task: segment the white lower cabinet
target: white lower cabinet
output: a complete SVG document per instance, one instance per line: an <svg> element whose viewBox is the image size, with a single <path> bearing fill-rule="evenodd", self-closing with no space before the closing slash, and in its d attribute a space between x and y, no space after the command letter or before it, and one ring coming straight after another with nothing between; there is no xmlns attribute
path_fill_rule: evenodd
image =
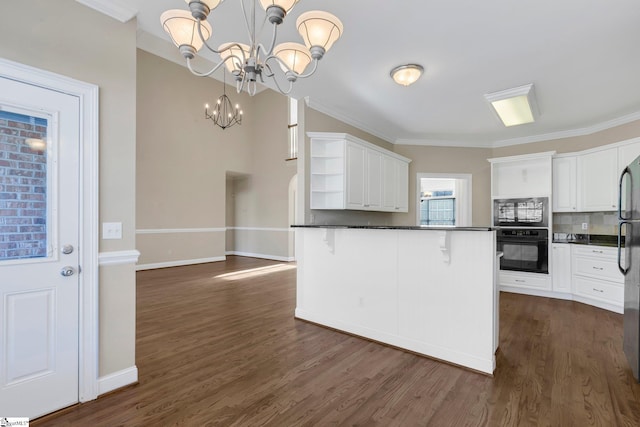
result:
<svg viewBox="0 0 640 427"><path fill-rule="evenodd" d="M610 310L622 313L624 301L624 277L617 267L617 248L594 246L586 246L574 245L572 249L572 267L573 271L572 280L572 291L576 300Z"/></svg>
<svg viewBox="0 0 640 427"><path fill-rule="evenodd" d="M574 279L574 293L579 296L598 301L622 307L624 295L624 287L622 284L580 276L576 276Z"/></svg>
<svg viewBox="0 0 640 427"><path fill-rule="evenodd" d="M572 293L571 285L572 281L571 260L571 244L552 244L552 260L551 264L552 280L552 288L554 292L568 293Z"/></svg>
<svg viewBox="0 0 640 427"><path fill-rule="evenodd" d="M581 245L561 243L552 243L551 255L550 275L517 272L501 270L499 276L500 290L504 291L573 300L619 313L623 313L624 295L624 277L617 268L617 248L591 245Z"/></svg>
<svg viewBox="0 0 640 427"><path fill-rule="evenodd" d="M524 289L522 290L531 289L547 291L551 290L551 282L548 274L531 273L510 271L501 270L499 275L501 288L503 290L510 290L507 288Z"/></svg>

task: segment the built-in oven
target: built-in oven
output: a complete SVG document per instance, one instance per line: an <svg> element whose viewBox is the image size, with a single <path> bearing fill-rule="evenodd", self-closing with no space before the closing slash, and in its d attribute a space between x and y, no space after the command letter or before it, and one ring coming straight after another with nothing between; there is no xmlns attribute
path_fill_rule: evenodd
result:
<svg viewBox="0 0 640 427"><path fill-rule="evenodd" d="M494 199L493 212L494 227L548 227L549 219L548 198L544 197L538 198Z"/></svg>
<svg viewBox="0 0 640 427"><path fill-rule="evenodd" d="M497 229L497 250L504 254L500 259L500 270L508 270L548 274L548 229L519 228L515 229L505 228Z"/></svg>

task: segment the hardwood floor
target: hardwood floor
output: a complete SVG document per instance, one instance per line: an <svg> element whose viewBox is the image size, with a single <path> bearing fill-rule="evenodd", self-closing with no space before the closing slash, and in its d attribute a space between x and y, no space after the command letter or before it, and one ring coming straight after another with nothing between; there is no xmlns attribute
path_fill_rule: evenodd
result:
<svg viewBox="0 0 640 427"><path fill-rule="evenodd" d="M293 319L295 303L295 265L241 257L230 257L224 262L139 272L137 290L137 360L139 384L33 422L33 426L321 426L330 425L385 426L640 426L640 385L633 380L622 351L622 315L578 303L505 293L501 295L501 331L496 373L493 378Z"/></svg>

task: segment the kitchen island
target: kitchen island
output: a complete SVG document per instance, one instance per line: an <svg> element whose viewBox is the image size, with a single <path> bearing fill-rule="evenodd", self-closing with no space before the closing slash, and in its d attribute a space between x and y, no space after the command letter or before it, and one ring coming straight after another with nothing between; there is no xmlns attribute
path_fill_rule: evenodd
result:
<svg viewBox="0 0 640 427"><path fill-rule="evenodd" d="M296 318L305 320L492 375L495 368L495 353L498 343L498 292L496 286L496 256L495 231L490 228L436 228L420 227L295 225L297 270L297 295Z"/></svg>

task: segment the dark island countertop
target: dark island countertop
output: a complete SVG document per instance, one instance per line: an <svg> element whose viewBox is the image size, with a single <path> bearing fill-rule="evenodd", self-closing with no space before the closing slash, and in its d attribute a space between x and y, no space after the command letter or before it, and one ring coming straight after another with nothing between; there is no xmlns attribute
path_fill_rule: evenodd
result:
<svg viewBox="0 0 640 427"><path fill-rule="evenodd" d="M342 229L366 229L397 230L415 230L450 231L491 231L495 229L492 227L451 227L447 226L441 227L417 226L404 226L382 225L331 225L309 224L302 225L291 225L292 228L319 228Z"/></svg>

